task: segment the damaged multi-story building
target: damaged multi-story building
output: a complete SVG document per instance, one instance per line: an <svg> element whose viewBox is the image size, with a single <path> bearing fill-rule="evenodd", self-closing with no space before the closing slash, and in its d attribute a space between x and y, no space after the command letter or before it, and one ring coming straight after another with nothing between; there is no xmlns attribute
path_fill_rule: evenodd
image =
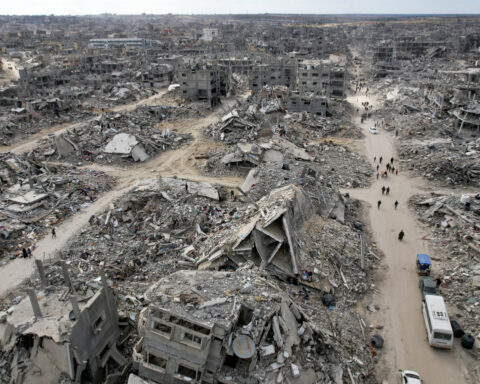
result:
<svg viewBox="0 0 480 384"><path fill-rule="evenodd" d="M28 289L28 296L7 311L0 324L1 335L0 343L3 350L13 350L17 357L12 364L12 383L45 383L60 382L61 378L66 378L76 383L104 383L107 376L116 372L111 370L111 361L116 366L118 371L122 371L127 361L117 349L117 344L120 340L121 332L115 295L109 286L104 275L99 276L100 283L97 292L84 296L72 293L73 286L65 262L62 266L65 287L51 285L48 281L48 271L51 266L44 266L42 261L36 260L42 286L40 290Z"/></svg>
<svg viewBox="0 0 480 384"><path fill-rule="evenodd" d="M203 64L199 64L181 69L177 75L180 86L181 97L187 100L194 101L205 101L209 106L214 107L220 103L221 96L227 96L229 93L231 77L231 72L229 68L223 66Z"/></svg>
<svg viewBox="0 0 480 384"><path fill-rule="evenodd" d="M250 89L254 92L259 92L266 86L285 86L291 89L294 89L296 84L297 69L294 61L290 60L282 60L278 62L274 62L258 64L250 74L249 79Z"/></svg>
<svg viewBox="0 0 480 384"><path fill-rule="evenodd" d="M315 94L330 97L344 98L346 95L346 86L347 80L345 67L338 64L330 60L303 60L298 67L297 87L299 91L306 92L312 92Z"/></svg>

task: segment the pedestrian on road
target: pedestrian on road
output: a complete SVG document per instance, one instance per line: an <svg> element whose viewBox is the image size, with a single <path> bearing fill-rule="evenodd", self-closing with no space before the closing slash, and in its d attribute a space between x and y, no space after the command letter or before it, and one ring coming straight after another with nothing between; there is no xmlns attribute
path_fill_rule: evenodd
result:
<svg viewBox="0 0 480 384"><path fill-rule="evenodd" d="M389 172L390 169L390 165L391 164L387 163L386 168Z"/></svg>
<svg viewBox="0 0 480 384"><path fill-rule="evenodd" d="M381 165L382 161L382 155L379 159L379 162Z"/></svg>
<svg viewBox="0 0 480 384"><path fill-rule="evenodd" d="M396 200L394 204L395 210L397 209L398 205L399 204L397 200Z"/></svg>
<svg viewBox="0 0 480 384"><path fill-rule="evenodd" d="M393 156L390 160L390 162L393 166L394 158Z"/></svg>
<svg viewBox="0 0 480 384"><path fill-rule="evenodd" d="M439 288L442 282L440 275L436 275L434 279L434 280L436 284L436 289L440 289Z"/></svg>
<svg viewBox="0 0 480 384"><path fill-rule="evenodd" d="M377 209L379 209L381 205L381 200L378 200L377 205Z"/></svg>
<svg viewBox="0 0 480 384"><path fill-rule="evenodd" d="M398 132L399 132L397 128L395 135L398 137Z"/></svg>
<svg viewBox="0 0 480 384"><path fill-rule="evenodd" d="M27 252L25 248L22 248L22 254L23 258L27 258L28 256Z"/></svg>
<svg viewBox="0 0 480 384"><path fill-rule="evenodd" d="M398 175L398 168L395 172L396 175Z"/></svg>
<svg viewBox="0 0 480 384"><path fill-rule="evenodd" d="M27 254L30 259L32 256L32 252L30 247L28 248L27 249Z"/></svg>
<svg viewBox="0 0 480 384"><path fill-rule="evenodd" d="M51 231L52 239L55 238L56 238L56 232L54 226Z"/></svg>
<svg viewBox="0 0 480 384"><path fill-rule="evenodd" d="M398 236L398 240L402 241L403 239L405 234L404 234L403 230L401 230Z"/></svg>
<svg viewBox="0 0 480 384"><path fill-rule="evenodd" d="M378 181L379 178L379 173L377 171L376 177Z"/></svg>
<svg viewBox="0 0 480 384"><path fill-rule="evenodd" d="M386 189L386 195L389 195L390 189L388 186Z"/></svg>
<svg viewBox="0 0 480 384"><path fill-rule="evenodd" d="M376 156L374 156L374 162L376 162Z"/></svg>
<svg viewBox="0 0 480 384"><path fill-rule="evenodd" d="M395 167L391 167L391 172L394 173L395 171Z"/></svg>
<svg viewBox="0 0 480 384"><path fill-rule="evenodd" d="M376 167L377 171L379 170L379 165L378 163Z"/></svg>
<svg viewBox="0 0 480 384"><path fill-rule="evenodd" d="M382 186L381 191L382 189L382 195L384 195L385 191L385 186Z"/></svg>

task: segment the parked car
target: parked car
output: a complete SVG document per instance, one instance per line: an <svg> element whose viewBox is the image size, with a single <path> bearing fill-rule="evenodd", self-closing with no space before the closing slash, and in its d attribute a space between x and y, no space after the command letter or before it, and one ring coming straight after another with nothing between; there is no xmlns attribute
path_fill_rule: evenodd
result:
<svg viewBox="0 0 480 384"><path fill-rule="evenodd" d="M421 384L424 382L423 381L420 377L420 376L417 372L409 370L402 370L401 373L401 383L404 384Z"/></svg>
<svg viewBox="0 0 480 384"><path fill-rule="evenodd" d="M377 134L379 133L377 129L374 127L369 127L369 130L371 134Z"/></svg>
<svg viewBox="0 0 480 384"><path fill-rule="evenodd" d="M420 276L419 279L419 287L421 291L422 296L422 300L426 299L425 298L425 295L435 295L437 294L436 289L436 285L433 279L429 276Z"/></svg>

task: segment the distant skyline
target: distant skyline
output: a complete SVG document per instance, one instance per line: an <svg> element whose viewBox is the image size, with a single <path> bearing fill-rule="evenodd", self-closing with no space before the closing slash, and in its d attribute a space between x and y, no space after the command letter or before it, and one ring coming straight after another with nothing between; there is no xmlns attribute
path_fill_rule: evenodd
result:
<svg viewBox="0 0 480 384"><path fill-rule="evenodd" d="M5 0L0 8L0 14L7 15L46 15L50 14L61 15L78 15L107 13L122 14L139 14L143 13L154 14L230 14L283 13L310 14L450 14L480 14L480 0L395 0L339 0L335 1L315 0L219 0L41 0L27 0L9 1Z"/></svg>

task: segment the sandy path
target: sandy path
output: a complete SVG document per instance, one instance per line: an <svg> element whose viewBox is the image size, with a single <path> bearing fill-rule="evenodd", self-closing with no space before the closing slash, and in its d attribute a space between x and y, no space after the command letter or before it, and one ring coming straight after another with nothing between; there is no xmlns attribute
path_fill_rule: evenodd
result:
<svg viewBox="0 0 480 384"><path fill-rule="evenodd" d="M221 109L215 111L200 119L179 120L169 123L169 128L184 133L192 134L194 141L176 150L166 151L143 163L134 164L129 167L122 167L96 164L90 164L80 168L101 170L117 178L118 182L114 189L100 196L96 202L84 210L77 213L56 227L57 237L53 239L48 235L37 243L37 248L33 253L33 257L39 259L53 257L55 253L63 249L67 242L77 234L87 223L92 214L98 214L108 207L112 202L130 189L137 182L149 178L160 176L171 177L175 176L193 181L204 181L230 187L240 186L244 179L233 177L215 177L202 174L198 162L195 157L221 144L208 141L202 137L203 128L219 120L223 113L236 104L237 100L232 98L224 101ZM15 289L35 272L34 259L15 259L0 267L0 297L4 296L10 291ZM49 134L50 130L39 132L39 137L31 139L12 150L19 153L34 147L39 139ZM57 135L62 131L56 130ZM124 107L129 109L131 105Z"/></svg>
<svg viewBox="0 0 480 384"><path fill-rule="evenodd" d="M52 238L49 234L37 243L37 248L32 252L33 258L29 259L18 258L1 267L0 270L1 274L0 285L0 297L5 296L10 291L18 287L23 281L31 276L34 272L34 258L39 259L47 259L54 257L55 253L63 249L67 242L85 226L92 214L96 214L109 206L109 204L123 193L127 191L129 187L122 187L109 191L103 195L87 208L80 211L67 219L56 228L56 238Z"/></svg>
<svg viewBox="0 0 480 384"><path fill-rule="evenodd" d="M393 384L398 381L398 369L410 369L419 372L426 383L445 384L469 383L464 359L470 359L457 341L452 351L444 351L431 348L427 342L424 322L421 310L421 298L415 266L416 253L430 253L428 242L421 239L425 234L418 225L414 213L408 209L408 199L422 188L422 181L401 172L398 176L391 175L386 179L375 180L370 188L361 190L349 190L350 196L367 202L370 206L369 217L373 234L378 246L385 253L384 268L380 273L383 281L379 283L380 295L374 299L380 301L380 312L373 315L374 322L381 322L385 326L381 332L386 341L382 359L379 365L379 377ZM383 155L383 161L380 170L385 170L386 161L396 156L393 144L393 135L381 129L378 135L369 134L368 127L374 125L374 120L368 119L364 124L360 124L360 118L358 114L355 123L362 127L365 133L364 147L367 158L375 167L378 162L378 158ZM350 102L361 110L361 102L368 101L375 106L374 97L356 96L349 97ZM391 189L390 196L382 196L381 189L383 185ZM396 239L401 228L405 233L405 239L401 242ZM400 201L398 210L393 209L395 200ZM377 209L377 200L382 200L381 208ZM377 163L373 163L373 156L377 156ZM398 162L394 160L395 167Z"/></svg>

